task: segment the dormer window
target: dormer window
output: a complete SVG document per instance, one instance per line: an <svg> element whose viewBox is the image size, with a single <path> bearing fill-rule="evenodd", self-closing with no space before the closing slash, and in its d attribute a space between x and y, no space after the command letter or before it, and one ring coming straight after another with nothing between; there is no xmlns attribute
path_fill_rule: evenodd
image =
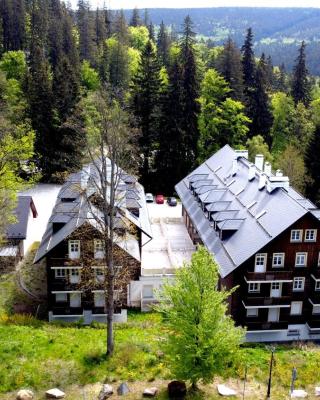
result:
<svg viewBox="0 0 320 400"><path fill-rule="evenodd" d="M68 244L69 250L69 258L72 259L76 259L80 258L80 240L69 240Z"/></svg>
<svg viewBox="0 0 320 400"><path fill-rule="evenodd" d="M316 229L306 229L305 234L305 242L314 242L316 241L317 231Z"/></svg>
<svg viewBox="0 0 320 400"><path fill-rule="evenodd" d="M301 242L302 240L302 238L303 230L291 230L291 237L290 241L293 242Z"/></svg>
<svg viewBox="0 0 320 400"><path fill-rule="evenodd" d="M104 242L101 240L95 239L94 242L94 258L97 259L101 259L105 257L105 249Z"/></svg>

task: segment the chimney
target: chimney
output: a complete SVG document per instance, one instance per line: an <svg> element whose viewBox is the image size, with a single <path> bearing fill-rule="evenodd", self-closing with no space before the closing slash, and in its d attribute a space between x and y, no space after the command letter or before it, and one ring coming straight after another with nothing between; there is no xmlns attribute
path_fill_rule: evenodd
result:
<svg viewBox="0 0 320 400"><path fill-rule="evenodd" d="M246 158L247 160L248 158L248 150L242 149L244 150L235 150L235 151L237 158L242 157Z"/></svg>
<svg viewBox="0 0 320 400"><path fill-rule="evenodd" d="M260 190L264 189L265 185L266 185L267 177L265 173L261 173L260 175L258 189Z"/></svg>
<svg viewBox="0 0 320 400"><path fill-rule="evenodd" d="M271 163L266 161L264 165L264 172L268 177L271 176L272 172L272 168Z"/></svg>
<svg viewBox="0 0 320 400"><path fill-rule="evenodd" d="M255 173L256 169L254 164L250 163L249 166L248 176L248 180L251 181L255 178Z"/></svg>
<svg viewBox="0 0 320 400"><path fill-rule="evenodd" d="M279 169L275 171L277 172L276 173L275 176L278 177L282 177L283 176L283 172Z"/></svg>
<svg viewBox="0 0 320 400"><path fill-rule="evenodd" d="M267 183L267 191L270 193L272 193L275 189L280 188L284 188L282 189L288 190L290 182L289 183L289 178L286 176L270 176Z"/></svg>
<svg viewBox="0 0 320 400"><path fill-rule="evenodd" d="M255 166L261 171L263 171L264 156L261 154L257 154L255 157Z"/></svg>
<svg viewBox="0 0 320 400"><path fill-rule="evenodd" d="M237 172L238 168L238 163L236 157L234 160L233 158L232 167L232 176L235 176Z"/></svg>

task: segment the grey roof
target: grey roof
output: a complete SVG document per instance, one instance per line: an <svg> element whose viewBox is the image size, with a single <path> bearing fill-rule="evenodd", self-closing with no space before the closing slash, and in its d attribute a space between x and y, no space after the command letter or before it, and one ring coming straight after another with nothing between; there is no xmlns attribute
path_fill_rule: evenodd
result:
<svg viewBox="0 0 320 400"><path fill-rule="evenodd" d="M34 262L38 262L59 244L81 226L85 224L89 224L96 229L101 231L103 224L102 212L94 204L94 194L98 192L99 188L99 160L94 161L96 162L86 165L80 172L70 175L68 179L62 187L59 193L45 232L36 255ZM132 176L119 169L121 175L121 179L117 188L116 201L116 205L118 210L115 221L115 228L126 228L133 224L144 233L146 241L152 239L152 233L145 198L144 187ZM138 239L127 232L123 237L116 234L116 244L137 260L140 260L140 252ZM139 208L139 216L134 215L128 208L133 207ZM54 223L63 224L58 230L54 231ZM106 181L110 180L110 176L107 171ZM131 194L127 197L126 195L127 191ZM106 159L109 166L111 161Z"/></svg>
<svg viewBox="0 0 320 400"><path fill-rule="evenodd" d="M37 215L37 211L34 204L33 200L31 196L18 196L17 205L14 212L17 222L8 226L6 232L7 239L19 239L23 240L26 239L27 230L30 212L32 212L34 219Z"/></svg>
<svg viewBox="0 0 320 400"><path fill-rule="evenodd" d="M214 255L220 267L220 276L225 277L305 214L310 213L320 220L320 213L316 206L291 187L286 188L277 188L270 193L267 189L267 185L259 191L259 180L261 173L255 166L255 176L252 181L248 181L248 171L251 163L245 158L237 154L230 146L226 145L184 179L177 184L175 188L203 243ZM219 187L198 195L193 186L197 186L196 181L211 180L213 184ZM219 234L221 230L235 231L224 238L220 239ZM232 175L233 159L237 159L237 174ZM218 222L215 231L213 220ZM207 217L210 210L210 219Z"/></svg>

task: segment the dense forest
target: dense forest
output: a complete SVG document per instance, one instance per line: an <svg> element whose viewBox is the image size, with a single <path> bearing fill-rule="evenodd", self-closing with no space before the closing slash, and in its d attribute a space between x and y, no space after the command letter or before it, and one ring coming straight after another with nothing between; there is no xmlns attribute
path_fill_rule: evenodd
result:
<svg viewBox="0 0 320 400"><path fill-rule="evenodd" d="M254 30L246 29L243 43L239 47L230 37L217 47L212 40L197 37L191 16L186 16L178 32L162 22L155 24L148 11L133 10L126 18L124 11L91 10L88 2L80 0L76 12L58 0L1 0L1 24L0 95L1 107L0 124L1 130L0 145L2 190L1 196L26 181L37 179L47 182L60 182L67 173L77 170L86 159L86 148L95 129L94 124L98 93L102 91L108 95L110 108L116 103L126 114L128 129L136 136L140 178L147 191L161 191L165 194L172 194L176 183L219 148L227 143L236 148L248 147L251 159L259 152L289 176L293 185L319 204L320 189L318 148L320 144L320 90L317 79L308 74L306 54L307 44L302 40L294 55L292 72L288 73L284 65L275 65L269 55L255 52Z"/></svg>

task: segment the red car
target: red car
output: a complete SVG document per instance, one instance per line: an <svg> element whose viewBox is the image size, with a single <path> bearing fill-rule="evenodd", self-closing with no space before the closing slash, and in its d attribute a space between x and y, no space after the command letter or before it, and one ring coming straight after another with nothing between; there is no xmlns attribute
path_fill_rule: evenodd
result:
<svg viewBox="0 0 320 400"><path fill-rule="evenodd" d="M164 204L164 196L160 194L159 194L157 195L156 196L156 203L159 204Z"/></svg>

